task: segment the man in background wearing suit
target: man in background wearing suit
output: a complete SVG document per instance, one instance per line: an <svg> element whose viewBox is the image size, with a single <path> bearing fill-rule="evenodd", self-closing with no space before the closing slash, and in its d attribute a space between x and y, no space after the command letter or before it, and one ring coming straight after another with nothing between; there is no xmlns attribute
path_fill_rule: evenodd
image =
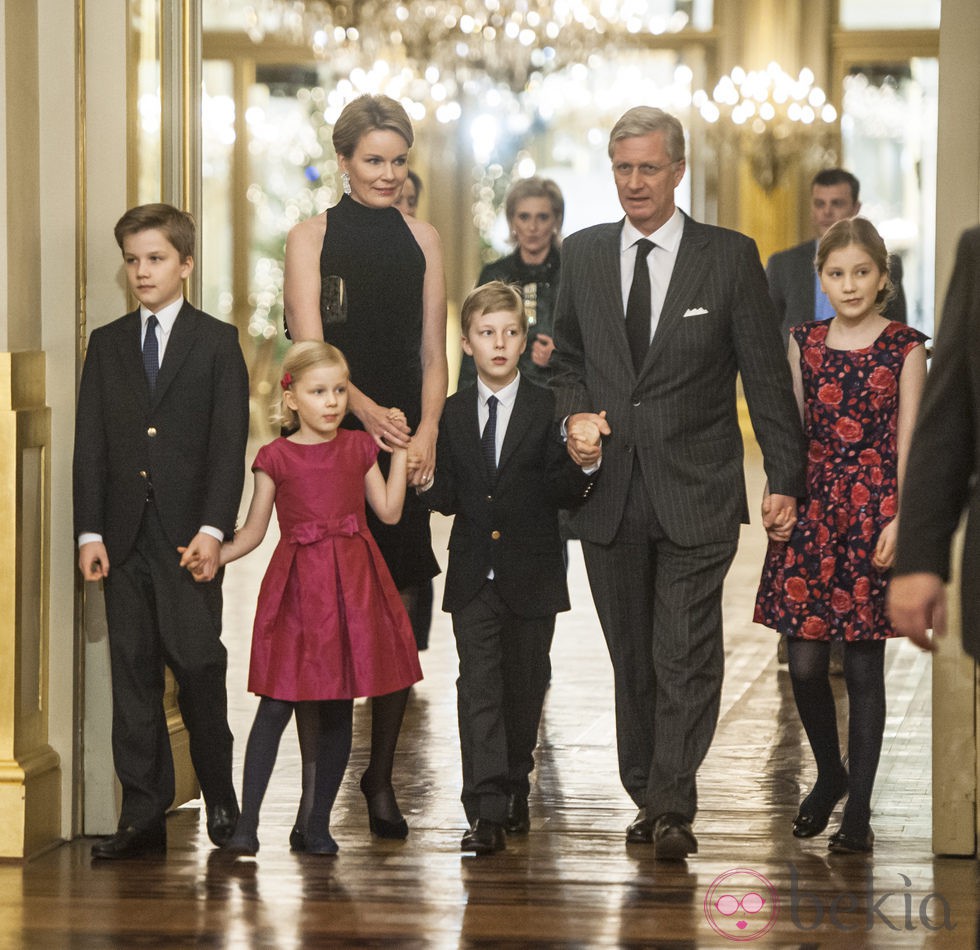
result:
<svg viewBox="0 0 980 950"><path fill-rule="evenodd" d="M613 665L620 777L639 810L626 835L627 843L653 844L658 859L681 859L698 850L692 824L697 807L696 773L711 743L718 715L723 674L722 584L737 547L740 524L748 521L736 387L739 372L762 451L771 492L764 500L764 524L773 536L787 536L796 518L796 500L804 491L805 449L787 362L755 243L737 232L700 224L674 207L674 190L685 173L684 134L678 119L658 109L637 106L622 116L611 131L608 154L625 219L581 230L563 243L563 271L556 312L556 397L558 416L569 430L588 420L605 434L601 474L589 502L572 516L572 525L582 543L590 584ZM589 465L593 459L570 441L570 454L579 465Z"/></svg>
<svg viewBox="0 0 980 950"><path fill-rule="evenodd" d="M964 650L980 662L980 577L975 566L980 562L980 488L977 483L980 466L980 228L972 228L962 234L941 320L931 369L926 382L903 482L896 563L889 589L889 612L896 630L924 649L934 649L927 630L943 635L946 628L946 601L944 583L950 576L950 545L964 510L968 511L962 574L962 630Z"/></svg>
<svg viewBox="0 0 980 950"><path fill-rule="evenodd" d="M790 327L807 322L833 317L833 309L821 288L814 264L817 243L830 226L840 220L857 216L861 207L859 196L860 183L854 175L840 167L819 171L811 183L811 214L815 234L814 238L771 256L766 267L769 290L781 327L784 341L788 341ZM889 255L889 274L896 293L883 312L888 319L903 323L907 322L906 303L902 285L902 263L898 255Z"/></svg>
<svg viewBox="0 0 980 950"><path fill-rule="evenodd" d="M220 640L222 601L218 563L221 540L233 533L244 480L244 457L248 428L248 378L235 327L202 313L183 299L183 283L193 268L195 229L191 216L166 204L148 204L129 210L115 228L130 288L141 307L91 333L79 389L74 458L74 517L81 573L86 581L104 581L113 701L112 758L124 794L117 833L93 845L92 856L101 859L129 858L166 849L165 814L174 797L175 777L163 700L165 663L173 672L179 688L178 702L189 737L191 758L205 799L208 836L219 846L232 836L239 813L232 777L232 738L226 715L226 651ZM203 564L206 583L199 584L182 565L178 547Z"/></svg>

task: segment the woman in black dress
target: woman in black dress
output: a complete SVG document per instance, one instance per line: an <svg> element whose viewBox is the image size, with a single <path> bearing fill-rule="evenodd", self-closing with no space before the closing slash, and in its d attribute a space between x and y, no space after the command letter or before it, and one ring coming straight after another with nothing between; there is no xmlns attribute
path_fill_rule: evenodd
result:
<svg viewBox="0 0 980 950"><path fill-rule="evenodd" d="M324 339L340 348L350 364L349 414L344 425L368 431L384 451L379 459L384 469L390 446L408 446L411 484L424 484L434 473L438 425L447 390L446 299L441 243L432 225L404 215L394 207L408 174L408 153L414 139L410 120L401 105L386 96L365 96L348 103L334 127L333 141L343 175L345 194L336 206L293 227L286 240L284 299L287 325L293 340ZM409 690L373 699L371 761L361 780L374 835L403 838L408 833L391 785L392 762ZM369 518L369 523L413 622L420 591L439 570L431 549L428 512L410 491L401 523L391 527ZM298 723L303 744L304 724Z"/></svg>
<svg viewBox="0 0 980 950"><path fill-rule="evenodd" d="M478 280L478 286L497 279L516 286L521 290L529 323L528 344L519 362L520 373L533 382L547 387L552 373L550 361L554 346L553 311L558 289L560 266L560 240L564 211L564 200L560 189L553 180L534 177L516 181L508 191L505 201L505 214L516 248L512 253L484 266ZM464 354L461 360L458 389L476 381L476 373L472 358Z"/></svg>

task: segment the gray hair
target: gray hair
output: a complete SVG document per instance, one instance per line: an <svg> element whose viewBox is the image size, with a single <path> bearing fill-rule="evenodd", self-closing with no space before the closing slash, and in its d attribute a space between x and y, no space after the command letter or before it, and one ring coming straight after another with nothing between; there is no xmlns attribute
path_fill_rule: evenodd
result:
<svg viewBox="0 0 980 950"><path fill-rule="evenodd" d="M611 159L617 142L626 138L637 137L656 132L663 133L666 151L672 163L685 159L685 143L683 126L677 118L661 109L647 106L637 106L625 112L611 129L608 147L608 154Z"/></svg>

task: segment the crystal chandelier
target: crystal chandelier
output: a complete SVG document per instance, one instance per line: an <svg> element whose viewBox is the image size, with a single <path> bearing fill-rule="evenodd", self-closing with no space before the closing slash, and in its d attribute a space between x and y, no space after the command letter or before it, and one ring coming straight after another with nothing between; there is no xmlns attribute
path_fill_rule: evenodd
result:
<svg viewBox="0 0 980 950"><path fill-rule="evenodd" d="M692 104L707 125L711 136L721 147L735 150L748 159L754 179L767 193L776 186L788 166L796 160L812 164L826 164L835 160L834 149L837 132L837 112L822 88L814 84L814 73L806 67L794 78L773 61L765 70L749 72L738 66L719 81L711 94L699 89L692 97Z"/></svg>
<svg viewBox="0 0 980 950"><path fill-rule="evenodd" d="M275 34L311 46L317 56L333 60L341 70L370 69L383 62L391 73L407 69L433 86L443 84L447 96L455 96L476 82L503 86L519 94L534 73L543 75L572 64L585 62L595 51L635 41L638 37L678 32L689 26L691 0L652 3L648 0L410 0L395 3L371 0L255 0L247 10L247 31L255 43Z"/></svg>

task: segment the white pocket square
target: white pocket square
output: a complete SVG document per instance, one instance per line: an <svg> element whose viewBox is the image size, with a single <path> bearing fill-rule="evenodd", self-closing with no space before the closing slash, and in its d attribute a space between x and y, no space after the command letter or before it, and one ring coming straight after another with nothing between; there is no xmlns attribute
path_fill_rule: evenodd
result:
<svg viewBox="0 0 980 950"><path fill-rule="evenodd" d="M688 317L702 315L707 315L709 311L707 309L700 307L696 308L687 309L683 315L685 318Z"/></svg>

